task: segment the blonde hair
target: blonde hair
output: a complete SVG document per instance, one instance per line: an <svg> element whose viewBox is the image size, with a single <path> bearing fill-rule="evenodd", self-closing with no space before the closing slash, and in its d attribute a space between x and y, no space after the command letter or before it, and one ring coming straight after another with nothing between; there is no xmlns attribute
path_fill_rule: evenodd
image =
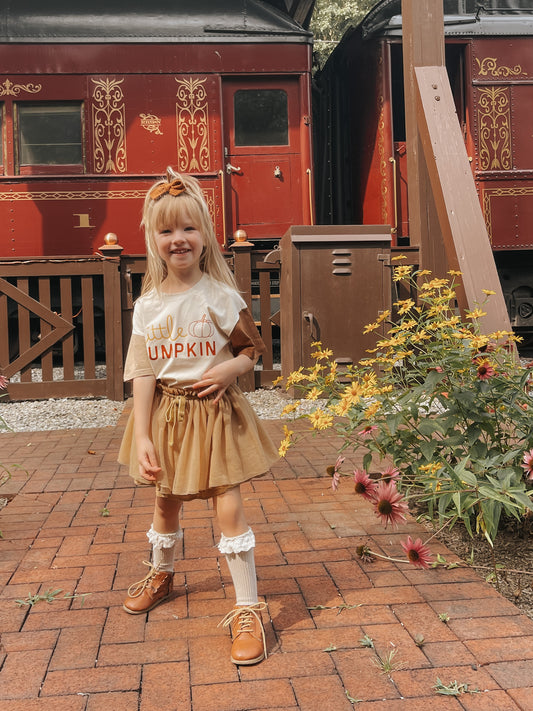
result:
<svg viewBox="0 0 533 711"><path fill-rule="evenodd" d="M158 293L162 283L167 276L167 268L163 259L159 256L155 239L158 229L171 226L177 223L181 214L185 211L202 236L204 243L204 247L199 264L201 271L207 273L214 279L238 290L234 277L225 260L216 237L210 213L199 182L195 177L178 173L167 167L167 177L156 182L149 190L145 198L141 225L145 231L145 238L147 258L146 271L142 286L142 295L154 290ZM155 199L151 196L156 188L165 186L175 180L180 180L183 188L177 195L167 191Z"/></svg>

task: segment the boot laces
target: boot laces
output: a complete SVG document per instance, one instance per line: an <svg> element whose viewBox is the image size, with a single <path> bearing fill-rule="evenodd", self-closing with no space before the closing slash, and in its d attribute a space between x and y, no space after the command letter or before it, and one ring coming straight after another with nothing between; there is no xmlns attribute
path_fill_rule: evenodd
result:
<svg viewBox="0 0 533 711"><path fill-rule="evenodd" d="M259 602L253 605L238 607L234 607L221 621L218 626L228 627L235 622L237 628L235 632L236 636L243 632L254 633L254 621L258 622L264 650L265 658L267 658L267 653L265 633L260 613L268 608L266 602Z"/></svg>
<svg viewBox="0 0 533 711"><path fill-rule="evenodd" d="M128 589L128 596L132 598L141 596L144 591L149 585L153 580L156 575L161 571L151 563L147 561L143 561L143 564L149 566L149 571L145 577L141 580L130 585Z"/></svg>

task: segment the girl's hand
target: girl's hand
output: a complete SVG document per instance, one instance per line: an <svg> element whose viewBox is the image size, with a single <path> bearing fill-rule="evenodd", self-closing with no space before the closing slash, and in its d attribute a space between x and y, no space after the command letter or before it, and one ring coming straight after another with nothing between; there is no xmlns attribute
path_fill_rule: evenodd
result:
<svg viewBox="0 0 533 711"><path fill-rule="evenodd" d="M240 375L248 371L253 365L252 360L245 355L241 355L218 364L214 366L205 372L200 380L193 385L194 390L199 390L198 395L200 398L216 392L216 396L212 402L216 403L220 400L227 389L236 379Z"/></svg>
<svg viewBox="0 0 533 711"><path fill-rule="evenodd" d="M157 474L161 471L161 467L159 467L155 450L151 439L147 438L144 438L137 442L137 446L139 469L140 476L150 482L155 482L157 479Z"/></svg>

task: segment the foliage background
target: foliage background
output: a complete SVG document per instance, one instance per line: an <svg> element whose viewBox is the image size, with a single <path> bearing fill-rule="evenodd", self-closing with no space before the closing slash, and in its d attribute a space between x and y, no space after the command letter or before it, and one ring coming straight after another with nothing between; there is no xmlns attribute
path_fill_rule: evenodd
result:
<svg viewBox="0 0 533 711"><path fill-rule="evenodd" d="M317 0L313 14L310 28L314 35L314 58L317 68L322 68L328 57L340 40L347 29L351 26L355 27L373 6L377 4L377 0Z"/></svg>

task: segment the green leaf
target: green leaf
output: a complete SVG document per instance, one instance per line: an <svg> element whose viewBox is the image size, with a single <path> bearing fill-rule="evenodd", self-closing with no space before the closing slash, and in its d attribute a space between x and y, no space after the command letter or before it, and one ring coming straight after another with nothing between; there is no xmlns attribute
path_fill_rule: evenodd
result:
<svg viewBox="0 0 533 711"><path fill-rule="evenodd" d="M469 445L473 444L481 437L482 431L478 425L474 425L467 428L467 441Z"/></svg>
<svg viewBox="0 0 533 711"><path fill-rule="evenodd" d="M422 441L420 444L420 449L426 461L428 462L432 461L435 451L439 443L435 440L430 440L428 441Z"/></svg>
<svg viewBox="0 0 533 711"><path fill-rule="evenodd" d="M442 428L439 422L434 418L428 417L421 420L418 426L419 431L422 435L427 436L432 436L436 432L443 434Z"/></svg>

